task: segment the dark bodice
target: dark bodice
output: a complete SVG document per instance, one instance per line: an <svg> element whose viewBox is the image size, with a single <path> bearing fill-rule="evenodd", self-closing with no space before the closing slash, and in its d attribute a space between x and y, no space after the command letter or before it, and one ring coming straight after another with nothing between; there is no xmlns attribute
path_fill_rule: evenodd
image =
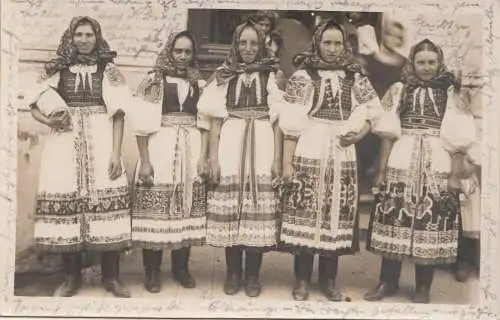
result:
<svg viewBox="0 0 500 320"><path fill-rule="evenodd" d="M407 89L400 114L402 128L407 129L439 129L446 109L447 99L447 90L443 89L431 89L434 97L435 107L429 94L427 94L426 89L413 88L411 89ZM421 104L419 90L423 91L425 95L424 96L423 104ZM417 99L414 99L414 94L417 90Z"/></svg>
<svg viewBox="0 0 500 320"><path fill-rule="evenodd" d="M189 113L195 115L197 114L197 105L200 95L200 88L196 85L191 85L187 96L185 100L182 105L182 111L181 106L179 99L178 91L178 87L177 83L169 83L165 77L163 80L163 86L164 90L163 97L162 110L162 114L166 114L174 112L181 112Z"/></svg>
<svg viewBox="0 0 500 320"><path fill-rule="evenodd" d="M347 120L352 112L352 101L351 94L354 81L354 74L346 74L346 77L340 81L340 87L334 97L330 79L325 79L325 89L322 97L320 97L321 92L320 91L322 78L315 72L308 72L314 84L313 105L311 110L315 109L318 102L321 101L321 105L317 112L310 115L313 117L332 121Z"/></svg>
<svg viewBox="0 0 500 320"><path fill-rule="evenodd" d="M92 74L91 79L92 77L91 84L89 78L83 79L82 75L78 75L79 79L78 86L75 91L75 84L77 81L77 74L71 72L69 68L64 69L60 71L60 78L57 90L59 94L69 107L80 107L100 105L105 105L103 98L102 84L104 75L105 65L100 64L97 68L96 72Z"/></svg>
<svg viewBox="0 0 500 320"><path fill-rule="evenodd" d="M258 99L257 94L257 81L254 79L248 87L243 84L242 83L241 88L237 88L238 82L238 77L232 78L228 84L228 88L226 96L226 105L228 110L247 108L260 107L268 107L267 98L268 93L267 90L267 86L269 78L269 73L265 72L260 72L258 76L260 81L260 99ZM237 89L240 89L239 99L236 102Z"/></svg>

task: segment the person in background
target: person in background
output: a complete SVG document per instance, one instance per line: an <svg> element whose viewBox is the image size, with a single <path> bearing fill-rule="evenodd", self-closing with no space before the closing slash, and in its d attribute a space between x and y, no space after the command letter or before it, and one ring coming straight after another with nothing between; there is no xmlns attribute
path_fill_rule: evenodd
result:
<svg viewBox="0 0 500 320"><path fill-rule="evenodd" d="M278 30L275 30L270 33L269 38L270 36L270 41L268 45L268 49L270 50L271 57L272 56L276 58L279 58L284 46L283 42L283 38ZM280 90L284 90L284 89L286 85L287 79L283 72L281 70L277 70L275 76L277 85Z"/></svg>
<svg viewBox="0 0 500 320"><path fill-rule="evenodd" d="M146 77L137 90L141 103L136 107L135 130L140 157L137 167L135 195L132 208L132 238L135 246L143 248L143 262L145 269L145 289L154 293L161 291L161 268L163 249L171 250L171 271L175 280L184 288L194 288L196 284L188 268L191 245L204 245L206 218L206 197L205 186L197 174L206 175L207 164L197 167L200 159L204 159L207 150L201 150L202 140L208 138L207 132L199 131L196 125L197 105L204 83L198 70L196 59L196 48L193 36L187 31L170 34L164 49L160 53L153 69Z"/></svg>
<svg viewBox="0 0 500 320"><path fill-rule="evenodd" d="M270 46L271 38L271 32L275 31L277 27L277 22L279 17L276 12L272 11L259 11L251 17L251 20L261 29L265 36L266 45Z"/></svg>
<svg viewBox="0 0 500 320"><path fill-rule="evenodd" d="M447 71L442 50L430 40L426 39L413 46L400 81L392 85L381 101L386 112L374 124L373 132L381 136L382 140L378 172L374 184L375 203L370 218L366 249L381 255L382 261L379 285L363 296L366 301L376 301L397 293L403 260L415 263L416 286L413 298L414 303L429 303L435 265L455 263L461 230L461 216L458 195L460 187L460 169L464 157L463 153L474 140L474 126L472 116L464 112L460 106L457 92L458 82L453 74Z"/></svg>
<svg viewBox="0 0 500 320"><path fill-rule="evenodd" d="M227 273L223 291L230 296L235 294L241 289L241 279L244 273L244 288L247 296L256 297L262 292L259 278L264 252L273 250L277 243L278 214L280 207L279 196L273 185L281 177L282 136L277 124L278 111L283 93L279 90L275 81L275 75L280 61L270 55L265 43L264 33L250 20L238 26L234 33L231 51L223 65L216 70L216 79L206 87L198 105L200 115L211 118L211 122L199 121L199 127L210 131L208 150L211 169L211 184L215 188L208 192L207 231L206 244L225 248Z"/></svg>
<svg viewBox="0 0 500 320"><path fill-rule="evenodd" d="M293 253L295 281L292 293L295 300L306 300L309 295L314 256L319 254L319 286L324 295L331 301L340 301L343 295L336 286L339 256L359 251L358 175L355 145L370 129L370 123L382 110L380 102L361 66L357 63L348 43L343 27L332 20L325 20L315 29L311 48L308 52L298 55L294 61L298 69L291 77L286 87L285 102L281 110L279 124L285 135L283 159L283 180L287 183L279 247L280 251Z"/></svg>
<svg viewBox="0 0 500 320"><path fill-rule="evenodd" d="M355 54L366 55L370 55L376 53L379 49L379 44L378 46L375 30L373 26L369 23L370 13L364 12L352 12L347 15L348 21L355 29L354 38L351 45L353 45L353 51Z"/></svg>
<svg viewBox="0 0 500 320"><path fill-rule="evenodd" d="M381 34L381 39L379 49L369 54L361 54L357 56L360 61L368 72L368 77L379 98L382 99L390 86L400 80L403 68L407 61L397 50L403 46L405 42L404 26L397 22L386 21ZM371 181L375 176L376 169L378 166L378 157L374 156L379 153L380 147L380 138L370 132L361 140L357 146L357 150L360 162L360 166L363 170L360 174L364 177L363 181Z"/></svg>
<svg viewBox="0 0 500 320"><path fill-rule="evenodd" d="M50 129L42 154L35 215L34 242L43 252L61 253L66 278L58 294L64 297L75 296L82 284L82 251L101 253L102 284L116 297L131 297L119 280L120 251L131 247L130 200L128 183L121 159L121 153L124 125L125 107L132 103L132 95L121 73L114 64L115 52L110 50L107 42L103 37L100 24L92 18L79 16L72 19L69 27L62 36L57 52L57 57L45 64L45 73L41 78L30 99L32 116Z"/></svg>

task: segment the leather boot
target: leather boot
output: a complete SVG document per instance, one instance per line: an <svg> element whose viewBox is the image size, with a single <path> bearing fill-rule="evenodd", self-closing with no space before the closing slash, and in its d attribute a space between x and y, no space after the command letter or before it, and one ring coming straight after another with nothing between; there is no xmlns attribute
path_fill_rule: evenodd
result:
<svg viewBox="0 0 500 320"><path fill-rule="evenodd" d="M162 287L161 274L161 270L162 256L163 252L160 250L153 250L145 249L142 251L143 257L143 263L145 270L145 280L144 285L147 291L152 293L156 293L160 292Z"/></svg>
<svg viewBox="0 0 500 320"><path fill-rule="evenodd" d="M434 266L416 265L415 268L416 287L413 299L413 303L430 303L430 291L431 285L433 281L434 271Z"/></svg>
<svg viewBox="0 0 500 320"><path fill-rule="evenodd" d="M379 301L386 297L394 295L398 291L399 287L398 285L401 273L402 265L400 261L383 258L382 260L381 267L380 281L375 289L369 292L364 295L364 299L367 301Z"/></svg>
<svg viewBox="0 0 500 320"><path fill-rule="evenodd" d="M326 257L328 256L319 256L319 268L318 272L319 274L319 285L321 290L324 294L327 299L331 301L342 301L342 294L335 286L335 281L338 269L338 256Z"/></svg>
<svg viewBox="0 0 500 320"><path fill-rule="evenodd" d="M130 293L121 283L119 279L119 267L120 253L116 251L108 251L106 252L102 252L101 259L102 281L104 287L106 291L113 293L114 297L125 298L130 298Z"/></svg>
<svg viewBox="0 0 500 320"><path fill-rule="evenodd" d="M225 254L227 270L227 274L224 286L224 292L228 295L233 295L237 293L241 288L242 266L242 256L243 252L241 249L233 247L226 247L225 250Z"/></svg>
<svg viewBox="0 0 500 320"><path fill-rule="evenodd" d="M59 291L61 297L71 297L75 295L78 291L82 285L81 266L81 256L79 252L77 253L62 253L62 259L65 272L65 278L64 282L60 288L60 293Z"/></svg>
<svg viewBox="0 0 500 320"><path fill-rule="evenodd" d="M263 254L256 252L250 252L246 251L245 264L245 292L248 297L256 297L260 295L261 289L261 285L259 279L260 269L262 264Z"/></svg>
<svg viewBox="0 0 500 320"><path fill-rule="evenodd" d="M176 250L171 250L172 269L172 273L174 278L182 287L187 288L195 288L196 284L188 269L188 265L190 254L190 247L187 247Z"/></svg>
<svg viewBox="0 0 500 320"><path fill-rule="evenodd" d="M292 292L293 299L297 301L302 301L307 300L309 296L310 284L312 274L314 259L314 255L310 254L299 254L294 256L294 271L296 280Z"/></svg>

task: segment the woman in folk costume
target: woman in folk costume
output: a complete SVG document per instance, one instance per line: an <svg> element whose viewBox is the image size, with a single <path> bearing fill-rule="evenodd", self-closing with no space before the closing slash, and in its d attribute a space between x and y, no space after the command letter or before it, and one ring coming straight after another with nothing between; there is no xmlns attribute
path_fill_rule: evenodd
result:
<svg viewBox="0 0 500 320"><path fill-rule="evenodd" d="M45 74L39 83L31 100L32 114L35 119L51 128L42 153L34 232L34 241L44 251L62 253L66 279L61 289L61 296L73 296L81 286L81 250L102 251L102 280L106 289L118 297L130 297L129 293L118 281L120 250L129 247L131 239L130 218L130 202L126 174L122 168L121 151L124 123L124 106L131 102L132 97L122 75L113 63L116 53L109 50L108 44L103 38L99 23L88 17L75 17L64 34L57 50L58 57L45 64Z"/></svg>
<svg viewBox="0 0 500 320"><path fill-rule="evenodd" d="M134 117L135 129L140 156L136 177L136 188L132 212L132 237L135 245L143 248L143 262L146 274L145 287L149 292L159 292L161 288L160 270L163 249L171 249L172 273L175 279L185 288L195 288L195 282L188 270L188 264L191 246L203 244L205 236L206 193L204 185L198 176L197 167L202 145L202 136L196 125L197 105L204 82L201 78L196 61L195 40L189 32L171 33L164 49L160 53L155 66L138 88L138 94L142 102L136 110L138 114Z"/></svg>
<svg viewBox="0 0 500 320"><path fill-rule="evenodd" d="M392 85L382 100L383 107L386 111L376 124L373 131L382 137L379 171L375 183L376 202L370 221L367 249L383 256L379 286L364 296L366 300L375 301L396 293L403 259L415 262L416 288L413 301L419 303L428 303L435 265L454 263L457 255L457 247L461 226L458 192L460 185L459 172L466 149L474 140L474 126L472 118L457 103L457 93L455 88L458 84L453 74L446 71L442 50L427 38L414 46L410 53L408 62L403 71L401 81Z"/></svg>
<svg viewBox="0 0 500 320"><path fill-rule="evenodd" d="M210 131L209 146L212 180L217 185L214 190L208 192L207 227L207 244L225 248L227 271L227 276L224 286L224 292L229 295L237 293L241 286L243 252L246 252L245 267L245 293L252 298L260 294L259 274L264 252L275 247L277 240L277 216L279 208L279 198L273 187L273 179L279 178L281 170L282 137L276 123L277 111L283 95L275 83L275 76L278 60L270 57L265 45L263 32L249 21L238 26L234 33L231 51L224 64L216 70L216 80L207 86L199 102L199 112L213 119L210 124L205 121L199 122L199 126Z"/></svg>
<svg viewBox="0 0 500 320"><path fill-rule="evenodd" d="M382 110L379 99L360 66L356 63L346 39L343 28L331 19L319 24L315 31L310 52L297 56L295 61L299 68L288 81L285 95L286 105L282 107L279 123L285 135L283 171L283 179L288 182L286 203L282 218L281 249L293 253L296 282L292 292L295 300L304 300L308 298L314 255L319 254L319 282L321 290L329 300L338 301L342 299L342 294L335 286L338 264L338 256L359 251L358 234L358 178L355 145L370 129L370 123Z"/></svg>

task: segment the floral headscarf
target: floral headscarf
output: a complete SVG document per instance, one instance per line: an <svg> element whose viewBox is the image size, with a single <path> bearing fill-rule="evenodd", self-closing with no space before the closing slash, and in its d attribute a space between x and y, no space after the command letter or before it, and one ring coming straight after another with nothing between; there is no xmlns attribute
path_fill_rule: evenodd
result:
<svg viewBox="0 0 500 320"><path fill-rule="evenodd" d="M279 59L272 57L272 55L265 43L265 34L257 27L253 21L249 20L248 21L238 26L233 35L231 50L228 56L220 67L216 69L215 74L217 85L221 86L240 74L261 71L272 71L274 72L278 70L279 63ZM244 63L242 60L238 51L238 45L241 35L245 28L251 28L256 31L258 36L259 50L257 54L256 61L250 64Z"/></svg>
<svg viewBox="0 0 500 320"><path fill-rule="evenodd" d="M409 56L408 60L402 71L401 81L408 87L421 87L442 88L446 88L452 85L457 85L458 82L453 74L447 71L444 61L444 57L442 49L436 45L429 39L425 39L412 47ZM437 75L433 79L426 81L420 79L416 74L414 68L415 57L418 51L423 51L419 48L425 44L427 44L437 51L439 65Z"/></svg>
<svg viewBox="0 0 500 320"><path fill-rule="evenodd" d="M169 76L187 79L191 85L196 86L198 85L198 81L202 79L199 69L197 60L196 43L194 37L187 31L182 31L180 32L174 32L170 34L164 47L157 57L154 68L147 74L155 74L151 77L147 77L140 86L138 90L139 95L146 97L149 101L158 101L161 95L163 76ZM186 37L191 40L193 47L193 57L187 69L185 70L180 70L176 65L173 55L173 51L176 41L181 37Z"/></svg>
<svg viewBox="0 0 500 320"><path fill-rule="evenodd" d="M57 57L49 61L45 65L45 72L42 76L43 79L50 77L59 71L75 64L94 65L100 63L106 63L113 62L114 58L116 58L116 51L111 51L107 42L103 37L100 24L95 20L87 16L77 16L72 19L68 28L64 33L59 43L57 51ZM90 24L95 32L96 40L95 49L89 54L80 54L75 46L73 42L73 38L76 28L82 24Z"/></svg>
<svg viewBox="0 0 500 320"><path fill-rule="evenodd" d="M293 59L293 63L296 68L301 69L330 70L342 70L366 74L366 73L361 64L357 62L352 52L352 50L347 38L345 29L339 24L333 20L329 19L321 23L315 30L312 40L311 49L306 52L297 54ZM344 50L340 53L339 53L334 62L327 62L322 59L320 52L320 43L324 32L330 28L334 28L339 30L342 33L344 41Z"/></svg>

